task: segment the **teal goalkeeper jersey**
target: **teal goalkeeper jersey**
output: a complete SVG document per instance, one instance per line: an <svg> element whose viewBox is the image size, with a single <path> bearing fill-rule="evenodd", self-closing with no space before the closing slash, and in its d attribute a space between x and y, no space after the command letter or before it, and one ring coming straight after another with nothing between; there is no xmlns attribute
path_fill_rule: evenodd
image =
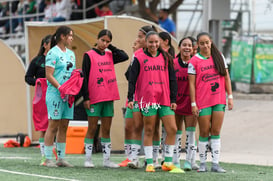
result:
<svg viewBox="0 0 273 181"><path fill-rule="evenodd" d="M50 50L47 54L46 59L46 65L55 69L53 75L54 77L59 83L61 85L69 79L73 70L75 69L75 56L74 52L67 48L66 47L66 52L64 52L57 46L52 47ZM59 93L59 92L52 84L48 82L48 87L47 92L51 93L56 92L58 95Z"/></svg>

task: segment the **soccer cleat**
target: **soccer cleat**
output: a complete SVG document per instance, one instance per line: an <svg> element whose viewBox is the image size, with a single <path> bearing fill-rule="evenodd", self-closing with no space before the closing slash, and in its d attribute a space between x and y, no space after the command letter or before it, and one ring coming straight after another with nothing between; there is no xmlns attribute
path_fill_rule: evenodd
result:
<svg viewBox="0 0 273 181"><path fill-rule="evenodd" d="M46 160L45 156L42 156L40 164L41 166L44 165L44 164Z"/></svg>
<svg viewBox="0 0 273 181"><path fill-rule="evenodd" d="M154 160L153 165L154 163L154 168L156 169L160 169L161 168L161 164L159 164L159 162Z"/></svg>
<svg viewBox="0 0 273 181"><path fill-rule="evenodd" d="M56 160L58 160L57 149L55 148L54 147L52 151L55 156Z"/></svg>
<svg viewBox="0 0 273 181"><path fill-rule="evenodd" d="M185 173L184 170L183 170L180 168L174 168L170 171L168 172L171 173Z"/></svg>
<svg viewBox="0 0 273 181"><path fill-rule="evenodd" d="M186 160L184 163L183 169L186 171L191 171L192 169L190 162Z"/></svg>
<svg viewBox="0 0 273 181"><path fill-rule="evenodd" d="M196 171L199 172L207 172L208 170L206 164L207 163L200 163L200 166L198 170Z"/></svg>
<svg viewBox="0 0 273 181"><path fill-rule="evenodd" d="M226 173L226 170L219 166L221 165L214 163L212 163L211 172L224 173ZM200 166L201 168L201 165Z"/></svg>
<svg viewBox="0 0 273 181"><path fill-rule="evenodd" d="M171 171L173 169L177 167L172 163L170 163L164 162L162 166L162 170L165 171Z"/></svg>
<svg viewBox="0 0 273 181"><path fill-rule="evenodd" d="M92 160L85 160L84 165L84 167L89 168L94 168L94 164L93 164Z"/></svg>
<svg viewBox="0 0 273 181"><path fill-rule="evenodd" d="M57 166L52 160L48 159L47 158L43 164L43 166L50 167L57 167Z"/></svg>
<svg viewBox="0 0 273 181"><path fill-rule="evenodd" d="M111 160L108 160L103 162L103 166L109 168L119 168L120 166L119 165L115 163L110 161Z"/></svg>
<svg viewBox="0 0 273 181"><path fill-rule="evenodd" d="M149 172L155 172L155 170L154 166L149 164L149 165L146 166L146 170L144 171Z"/></svg>
<svg viewBox="0 0 273 181"><path fill-rule="evenodd" d="M134 159L136 160L132 160L132 161L128 163L128 167L134 169L140 168L140 163L138 159Z"/></svg>
<svg viewBox="0 0 273 181"><path fill-rule="evenodd" d="M174 163L175 167L180 168L181 168L181 167L180 163Z"/></svg>
<svg viewBox="0 0 273 181"><path fill-rule="evenodd" d="M63 159L62 158L58 158L57 162L56 163L57 166L60 167L75 167Z"/></svg>
<svg viewBox="0 0 273 181"><path fill-rule="evenodd" d="M127 166L130 161L128 158L117 165L121 166L119 167L127 167Z"/></svg>
<svg viewBox="0 0 273 181"><path fill-rule="evenodd" d="M195 162L193 163L191 163L192 170L198 170L199 168L198 164Z"/></svg>

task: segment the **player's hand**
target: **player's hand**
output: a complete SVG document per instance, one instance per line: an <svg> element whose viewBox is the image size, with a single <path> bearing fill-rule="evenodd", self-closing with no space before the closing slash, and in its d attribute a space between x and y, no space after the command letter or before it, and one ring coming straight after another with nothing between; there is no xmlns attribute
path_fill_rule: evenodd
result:
<svg viewBox="0 0 273 181"><path fill-rule="evenodd" d="M87 100L83 102L84 108L86 109L90 109L90 102L91 101Z"/></svg>
<svg viewBox="0 0 273 181"><path fill-rule="evenodd" d="M195 117L199 117L199 111L197 106L192 106L192 113Z"/></svg>
<svg viewBox="0 0 273 181"><path fill-rule="evenodd" d="M233 99L228 99L228 110L232 110L233 108Z"/></svg>
<svg viewBox="0 0 273 181"><path fill-rule="evenodd" d="M171 107L170 105L171 110L175 111L177 107L177 104L175 103L171 103Z"/></svg>
<svg viewBox="0 0 273 181"><path fill-rule="evenodd" d="M133 109L133 101L129 102L128 103L128 107L129 109Z"/></svg>

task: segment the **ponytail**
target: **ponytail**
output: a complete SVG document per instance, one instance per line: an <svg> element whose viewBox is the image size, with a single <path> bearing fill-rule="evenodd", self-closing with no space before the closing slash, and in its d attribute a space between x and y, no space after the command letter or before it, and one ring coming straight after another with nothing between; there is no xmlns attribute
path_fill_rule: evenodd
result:
<svg viewBox="0 0 273 181"><path fill-rule="evenodd" d="M51 42L52 35L48 35L46 36L42 39L39 51L37 56L39 56L43 55L45 51L44 44L45 42L47 44Z"/></svg>
<svg viewBox="0 0 273 181"><path fill-rule="evenodd" d="M173 66L173 59L172 55L171 55L167 52L162 49L161 46L159 46L158 51L163 55L165 62L165 67L166 67L168 63L172 68Z"/></svg>
<svg viewBox="0 0 273 181"><path fill-rule="evenodd" d="M226 70L223 57L222 55L217 48L213 42L212 41L211 48L211 55L213 59L214 64L220 75L225 76L226 74Z"/></svg>
<svg viewBox="0 0 273 181"><path fill-rule="evenodd" d="M55 45L61 41L61 35L64 35L65 36L69 34L72 30L70 27L66 26L60 26L53 35L51 41L51 48L55 46Z"/></svg>
<svg viewBox="0 0 273 181"><path fill-rule="evenodd" d="M56 34L55 32L52 36L51 41L51 46L50 47L52 48L57 44L56 39Z"/></svg>

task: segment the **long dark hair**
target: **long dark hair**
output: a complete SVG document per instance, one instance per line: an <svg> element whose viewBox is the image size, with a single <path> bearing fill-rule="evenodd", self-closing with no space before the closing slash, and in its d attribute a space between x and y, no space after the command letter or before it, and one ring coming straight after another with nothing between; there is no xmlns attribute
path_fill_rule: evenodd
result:
<svg viewBox="0 0 273 181"><path fill-rule="evenodd" d="M140 31L146 35L147 35L148 32L152 31L157 32L157 28L156 30L155 26L151 25L145 25L147 26L143 26L138 30Z"/></svg>
<svg viewBox="0 0 273 181"><path fill-rule="evenodd" d="M45 42L47 44L51 42L52 34L51 36L50 34L46 36L42 39L39 51L37 55L38 56L39 56L43 55L45 51L44 44Z"/></svg>
<svg viewBox="0 0 273 181"><path fill-rule="evenodd" d="M107 29L105 29L101 30L98 34L97 39L101 38L103 36L107 35L110 39L111 42L112 40L112 35L111 31ZM94 46L97 46L97 43L95 43Z"/></svg>
<svg viewBox="0 0 273 181"><path fill-rule="evenodd" d="M180 48L180 47L183 41L187 39L189 39L191 42L193 47L193 39L192 41L191 37L187 36L189 37L185 37L180 40L178 44L179 50ZM180 50L176 57L180 57L181 55L181 53Z"/></svg>
<svg viewBox="0 0 273 181"><path fill-rule="evenodd" d="M52 36L51 41L51 48L55 46L55 45L61 41L61 35L65 35L65 36L69 34L70 34L71 31L73 31L70 27L66 26L60 26Z"/></svg>
<svg viewBox="0 0 273 181"><path fill-rule="evenodd" d="M160 31L159 36L163 41L168 40L168 44L170 48L169 47L168 52L174 59L175 55L175 50L171 42L171 37L169 33L165 32L161 32Z"/></svg>
<svg viewBox="0 0 273 181"><path fill-rule="evenodd" d="M107 29L104 29L100 31L97 37L97 39L101 38L103 36L107 35L110 39L112 42L112 35L111 31Z"/></svg>
<svg viewBox="0 0 273 181"><path fill-rule="evenodd" d="M197 35L197 42L199 42L200 37L205 35L209 37L211 41L211 55L213 59L214 64L220 75L225 76L226 74L226 70L223 57L222 55L214 43L213 44L212 38L209 33L205 32L202 32Z"/></svg>
<svg viewBox="0 0 273 181"><path fill-rule="evenodd" d="M173 57L167 52L162 49L160 45L158 49L158 50L161 54L162 53L163 56L165 61L165 67L169 62L170 66L173 66ZM146 41L149 37L149 36L153 35L157 35L159 38L159 34L157 32L151 31L147 33L145 39Z"/></svg>

